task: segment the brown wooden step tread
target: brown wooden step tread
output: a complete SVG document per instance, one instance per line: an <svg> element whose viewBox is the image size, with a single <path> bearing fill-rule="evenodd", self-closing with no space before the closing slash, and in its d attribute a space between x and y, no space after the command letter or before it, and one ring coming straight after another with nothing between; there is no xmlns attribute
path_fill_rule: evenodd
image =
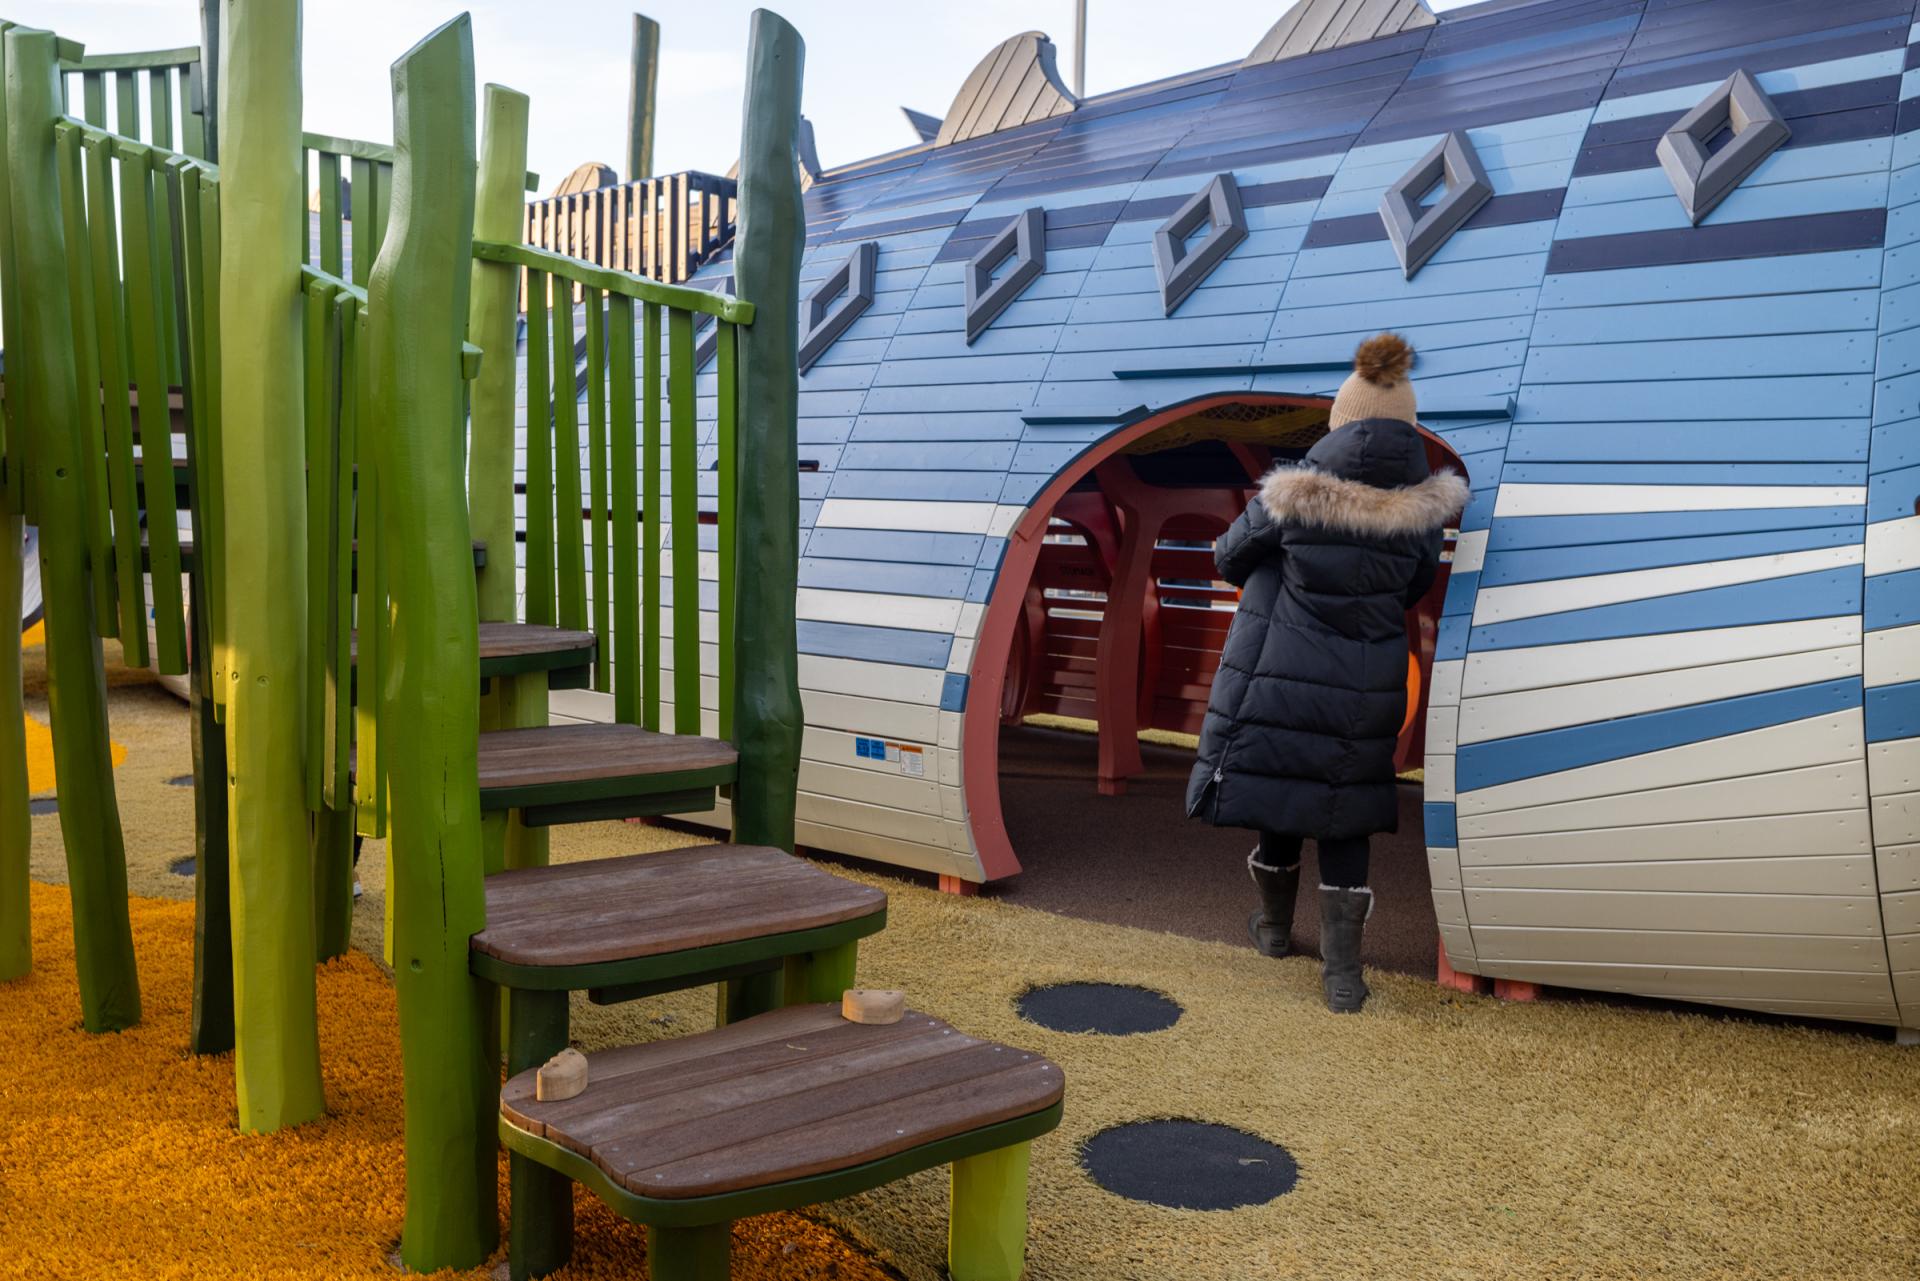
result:
<svg viewBox="0 0 1920 1281"><path fill-rule="evenodd" d="M842 1020L837 1005L808 1005L771 1012L710 1032L589 1054L587 1090L569 1101L536 1101L534 1069L509 1079L501 1095L501 1114L512 1124L590 1159L616 1183L648 1198L679 1199L728 1193L844 1170L960 1134L1040 1112L1062 1099L1062 1070L1040 1055L967 1036L936 1018L910 1010L900 1024L858 1025Z"/></svg>
<svg viewBox="0 0 1920 1281"><path fill-rule="evenodd" d="M483 622L478 625L478 655L482 677L589 665L595 659L596 638L593 632L513 622ZM350 639L351 660L358 662L358 634L356 629Z"/></svg>
<svg viewBox="0 0 1920 1281"><path fill-rule="evenodd" d="M480 733L478 743L479 784L482 792L556 786L575 783L731 770L737 763L737 752L729 742L696 736L663 734L624 723L555 725Z"/></svg>
<svg viewBox="0 0 1920 1281"><path fill-rule="evenodd" d="M470 950L519 966L575 966L652 956L834 925L884 912L887 900L883 891L833 875L775 848L722 844L508 871L486 878L486 928L471 938Z"/></svg>

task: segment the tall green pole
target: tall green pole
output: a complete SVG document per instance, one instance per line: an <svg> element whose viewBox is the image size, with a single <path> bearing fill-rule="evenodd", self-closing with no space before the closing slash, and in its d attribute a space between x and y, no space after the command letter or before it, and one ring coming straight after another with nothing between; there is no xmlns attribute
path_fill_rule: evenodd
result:
<svg viewBox="0 0 1920 1281"><path fill-rule="evenodd" d="M91 1033L124 1029L139 1022L141 1005L128 913L126 863L112 772L104 672L87 561L86 502L76 425L83 420L74 363L72 320L53 124L63 110L55 38L50 32L15 27L5 33L9 196L14 244L17 327L9 331L7 371L12 424L32 424L29 490L38 522L54 757L71 891L83 1024Z"/></svg>
<svg viewBox="0 0 1920 1281"><path fill-rule="evenodd" d="M736 842L793 849L797 777L803 719L797 679L796 593L799 508L797 473L797 332L799 276L804 221L797 158L804 45L795 29L769 10L752 13L742 140L735 270L738 295L755 303L755 320L740 331L738 481L739 506L733 579L735 590L736 741L740 758L733 803L733 837Z"/></svg>
<svg viewBox="0 0 1920 1281"><path fill-rule="evenodd" d="M467 322L469 339L483 350L481 366L471 385L471 422L468 467L472 533L490 549L486 564L478 571L479 618L483 621L513 621L517 618L514 489L516 346L520 271L512 265L474 260L471 270L471 295ZM479 164L473 234L478 239L518 244L525 228L524 180L528 140L529 101L525 94L491 83L484 88L485 128Z"/></svg>
<svg viewBox="0 0 1920 1281"><path fill-rule="evenodd" d="M653 176L653 151L659 71L660 29L658 22L637 12L633 17L631 52L626 182L634 182Z"/></svg>
<svg viewBox="0 0 1920 1281"><path fill-rule="evenodd" d="M497 1242L496 1140L497 1060L489 1059L483 985L468 970L468 938L486 923L477 766L477 598L465 488L458 464L464 412L460 344L468 321L475 205L475 119L470 19L464 14L435 31L393 65L395 164L387 234L369 285L370 389L386 420L373 445L381 492L382 539L388 555L392 626L380 673L390 800L394 964L401 1019L407 1198L401 1253L407 1269L469 1268L483 1262ZM511 345L486 351L481 364L513 365Z"/></svg>
<svg viewBox="0 0 1920 1281"><path fill-rule="evenodd" d="M11 407L0 404L0 466L8 474L0 476L0 982L22 977L31 971L31 926L29 900L30 820L25 747L21 647L24 519L12 496L20 492L18 472L25 466L25 422L10 421ZM18 283L9 201L0 197L0 331L19 334L15 295ZM0 91L0 192L11 190L5 134L5 95ZM4 86L5 44L0 38L0 86ZM0 22L0 33L13 24Z"/></svg>
<svg viewBox="0 0 1920 1281"><path fill-rule="evenodd" d="M306 221L301 128L301 7L297 0L228 0L223 9L218 120L221 156L220 393L222 424L227 632L231 660L226 717L231 782L229 804L237 1098L242 1131L270 1131L319 1117L324 1110L317 1038L313 896L303 758L306 562L301 280Z"/></svg>

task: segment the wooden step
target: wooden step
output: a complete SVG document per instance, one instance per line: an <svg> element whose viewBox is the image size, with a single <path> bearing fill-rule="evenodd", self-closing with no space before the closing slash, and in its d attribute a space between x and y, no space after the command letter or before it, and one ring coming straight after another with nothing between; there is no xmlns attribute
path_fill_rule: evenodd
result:
<svg viewBox="0 0 1920 1281"><path fill-rule="evenodd" d="M794 934L873 917L870 933L883 925L887 899L882 890L833 875L774 848L718 844L502 872L486 879L486 928L471 938L471 951L502 966L543 968L599 965Z"/></svg>
<svg viewBox="0 0 1920 1281"><path fill-rule="evenodd" d="M1040 1055L970 1037L932 1016L909 1011L900 1023L878 1026L844 1021L837 1005L806 1005L774 1011L708 1033L590 1053L586 1091L567 1101L536 1101L534 1069L518 1073L502 1089L501 1114L511 1127L589 1161L616 1187L649 1201L722 1196L850 1170L1023 1118L1033 1118L1036 1133L1051 1128L1065 1087L1061 1069ZM877 1166L870 1186L901 1176ZM645 1206L619 1206L631 1218Z"/></svg>
<svg viewBox="0 0 1920 1281"><path fill-rule="evenodd" d="M711 807L713 789L735 780L738 754L729 742L697 736L663 734L623 723L560 725L488 732L479 735L479 778L482 810L519 809L529 825L697 811Z"/></svg>
<svg viewBox="0 0 1920 1281"><path fill-rule="evenodd" d="M596 655L596 638L592 632L521 623L485 622L478 624L479 673L482 679L543 671L576 679L570 681L554 680L553 688L583 687ZM358 660L358 634L356 629L349 643L352 660Z"/></svg>

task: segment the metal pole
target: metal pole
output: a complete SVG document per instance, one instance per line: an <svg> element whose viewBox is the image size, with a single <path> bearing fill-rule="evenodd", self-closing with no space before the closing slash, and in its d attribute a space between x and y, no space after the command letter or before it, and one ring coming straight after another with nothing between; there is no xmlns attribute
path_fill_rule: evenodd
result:
<svg viewBox="0 0 1920 1281"><path fill-rule="evenodd" d="M1075 0L1075 31L1073 91L1076 97L1084 98L1085 94L1087 9L1087 0Z"/></svg>
<svg viewBox="0 0 1920 1281"><path fill-rule="evenodd" d="M629 117L626 181L633 182L652 177L654 132L659 69L660 29L656 21L637 13L633 17L630 76Z"/></svg>

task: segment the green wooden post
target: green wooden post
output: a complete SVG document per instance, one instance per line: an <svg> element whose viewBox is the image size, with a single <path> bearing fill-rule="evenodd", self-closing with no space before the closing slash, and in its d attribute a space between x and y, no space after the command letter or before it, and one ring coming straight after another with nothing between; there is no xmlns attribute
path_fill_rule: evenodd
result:
<svg viewBox="0 0 1920 1281"><path fill-rule="evenodd" d="M655 115L659 73L660 29L657 21L637 13L633 17L630 72L629 114L627 144L627 182L636 182L653 176L652 168Z"/></svg>
<svg viewBox="0 0 1920 1281"><path fill-rule="evenodd" d="M486 353L471 387L471 429L469 455L469 498L473 536L487 545L489 556L478 576L479 618L483 621L517 620L514 488L516 345L520 271L513 265L475 260L472 266L467 338ZM491 83L484 90L484 130L475 205L474 236L481 239L517 244L522 236L529 105L525 94Z"/></svg>
<svg viewBox="0 0 1920 1281"><path fill-rule="evenodd" d="M26 452L25 423L13 421L8 405L0 404L0 521L0 741L0 982L22 977L31 971L31 928L29 904L30 818L24 731L20 635L24 520L18 496ZM17 279L9 201L0 198L0 332L19 334L16 305ZM6 141L6 106L4 92L0 92L0 193L11 189ZM0 86L4 85L6 60L4 39L0 39ZM0 22L0 34L13 24Z"/></svg>
<svg viewBox="0 0 1920 1281"><path fill-rule="evenodd" d="M30 496L40 529L40 565L45 611L50 710L74 917L76 956L84 1027L93 1032L125 1029L140 1021L140 997L128 915L125 853L112 773L103 662L96 627L87 555L87 515L75 424L83 419L73 359L72 313L57 179L54 122L63 112L55 38L50 32L15 27L6 33L7 144L15 273L8 286L18 297L17 328L8 330L9 397L18 396L11 422L33 424Z"/></svg>
<svg viewBox="0 0 1920 1281"><path fill-rule="evenodd" d="M651 1224L648 1229L648 1252L649 1274L653 1281L726 1281L729 1276L731 1224L724 1222L691 1227L664 1227Z"/></svg>
<svg viewBox="0 0 1920 1281"><path fill-rule="evenodd" d="M468 938L485 924L477 761L477 600L464 481L452 451L464 414L460 348L469 316L476 151L470 21L464 14L439 28L393 65L395 160L388 230L369 285L369 373L384 422L372 449L383 496L381 536L388 566L392 621L380 675L389 795L395 969L402 1029L407 1199L401 1254L407 1269L470 1268L482 1263L498 1240L494 1141L498 1059L489 1059L483 986L468 970Z"/></svg>
<svg viewBox="0 0 1920 1281"><path fill-rule="evenodd" d="M755 320L740 333L738 485L755 500L740 505L735 543L735 741L741 755L731 814L735 842L793 849L797 779L803 718L798 688L795 607L798 550L797 317L803 218L796 154L804 52L799 34L777 14L757 9L752 16L742 140L735 273L739 296L755 303Z"/></svg>
<svg viewBox="0 0 1920 1281"><path fill-rule="evenodd" d="M235 605L226 615L230 692L226 708L230 773L231 901L237 1026L235 1076L242 1131L270 1131L319 1117L324 1111L316 1027L314 907L304 772L304 669L307 593L302 290L306 195L302 185L300 8L277 0L230 0L224 7L224 61L220 98L220 389L225 539L222 593Z"/></svg>
<svg viewBox="0 0 1920 1281"><path fill-rule="evenodd" d="M1019 1281L1023 1273L1027 1223L1027 1197L1030 1144L1025 1142L953 1162L951 1169L949 1245L949 1272L954 1281Z"/></svg>

